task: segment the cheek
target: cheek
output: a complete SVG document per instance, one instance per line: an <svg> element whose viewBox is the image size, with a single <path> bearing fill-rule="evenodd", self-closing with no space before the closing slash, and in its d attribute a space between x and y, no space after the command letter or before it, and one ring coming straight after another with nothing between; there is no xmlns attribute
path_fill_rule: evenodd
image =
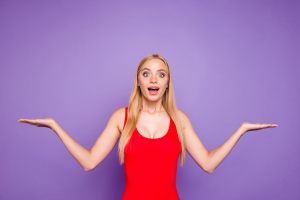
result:
<svg viewBox="0 0 300 200"><path fill-rule="evenodd" d="M145 79L141 78L140 77L138 81L140 86L144 86L145 84Z"/></svg>
<svg viewBox="0 0 300 200"><path fill-rule="evenodd" d="M139 85L142 90L144 90L147 84L145 83L147 83L145 79L141 78L140 80L139 78Z"/></svg>
<svg viewBox="0 0 300 200"><path fill-rule="evenodd" d="M166 87L168 87L168 82L169 84L168 79L167 79L163 81L163 85Z"/></svg>

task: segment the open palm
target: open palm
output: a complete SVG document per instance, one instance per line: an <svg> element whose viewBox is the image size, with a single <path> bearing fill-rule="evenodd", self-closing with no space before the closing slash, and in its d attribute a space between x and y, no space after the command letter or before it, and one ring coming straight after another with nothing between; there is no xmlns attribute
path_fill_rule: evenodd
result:
<svg viewBox="0 0 300 200"><path fill-rule="evenodd" d="M273 128L279 126L276 124L268 124L252 123L245 122L241 125L241 129L242 129L247 132L247 131L251 131L263 129L268 128Z"/></svg>
<svg viewBox="0 0 300 200"><path fill-rule="evenodd" d="M33 125L40 127L43 127L52 128L55 123L55 120L51 118L46 118L44 119L19 119L18 122L25 123Z"/></svg>

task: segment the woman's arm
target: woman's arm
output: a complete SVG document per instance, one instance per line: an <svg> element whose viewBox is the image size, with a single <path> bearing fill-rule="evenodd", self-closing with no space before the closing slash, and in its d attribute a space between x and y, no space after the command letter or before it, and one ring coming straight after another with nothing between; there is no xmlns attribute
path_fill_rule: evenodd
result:
<svg viewBox="0 0 300 200"><path fill-rule="evenodd" d="M208 173L212 173L220 164L231 151L235 145L244 134L248 131L263 129L263 128L276 127L276 124L257 124L243 123L224 143L218 147L210 151L207 150L198 137L193 128L191 123L186 114L179 110L181 120L183 124L184 138L187 150L196 163L204 170Z"/></svg>
<svg viewBox="0 0 300 200"><path fill-rule="evenodd" d="M218 147L214 149L209 152L209 160L208 165L209 173L212 173L221 163L225 158L231 151L236 144L244 133L246 133L240 128L238 128L223 144Z"/></svg>
<svg viewBox="0 0 300 200"><path fill-rule="evenodd" d="M91 161L90 156L90 152L78 143L72 138L65 131L58 123L54 121L53 125L50 127L56 134L60 139L61 140L68 151L75 159L85 171L89 171L92 168L93 164Z"/></svg>
<svg viewBox="0 0 300 200"><path fill-rule="evenodd" d="M86 149L69 136L64 130L55 120L51 118L45 119L21 119L17 121L27 123L41 127L46 127L52 129L60 139L63 143L69 152L75 159L85 171L90 171L96 167L99 163L105 159L105 158L113 148L117 142L120 135L120 131L119 127L121 121L124 114L124 108L120 108L112 114L103 132L101 133L96 142L90 150Z"/></svg>

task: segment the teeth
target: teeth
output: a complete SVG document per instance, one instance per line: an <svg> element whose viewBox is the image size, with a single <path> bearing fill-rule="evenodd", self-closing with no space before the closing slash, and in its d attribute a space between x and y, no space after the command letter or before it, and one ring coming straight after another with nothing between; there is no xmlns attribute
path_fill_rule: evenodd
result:
<svg viewBox="0 0 300 200"><path fill-rule="evenodd" d="M159 88L148 88L148 90L159 90Z"/></svg>

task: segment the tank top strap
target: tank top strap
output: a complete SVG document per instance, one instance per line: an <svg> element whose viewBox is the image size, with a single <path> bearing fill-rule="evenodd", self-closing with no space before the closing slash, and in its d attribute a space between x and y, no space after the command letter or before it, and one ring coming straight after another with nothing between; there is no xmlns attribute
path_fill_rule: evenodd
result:
<svg viewBox="0 0 300 200"><path fill-rule="evenodd" d="M128 113L127 115L128 111L128 107L125 107L125 118L123 126L123 130L125 126L127 121L127 117Z"/></svg>

